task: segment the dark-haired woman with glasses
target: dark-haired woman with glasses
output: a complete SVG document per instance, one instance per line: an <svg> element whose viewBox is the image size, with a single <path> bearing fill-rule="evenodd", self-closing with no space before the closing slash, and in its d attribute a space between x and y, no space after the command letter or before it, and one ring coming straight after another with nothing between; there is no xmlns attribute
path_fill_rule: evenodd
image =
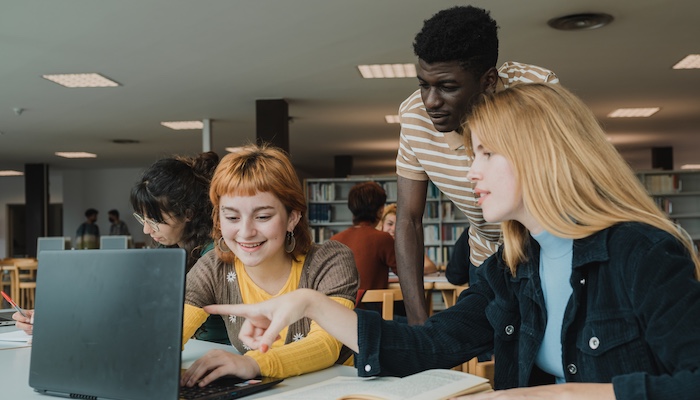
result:
<svg viewBox="0 0 700 400"><path fill-rule="evenodd" d="M135 217L143 226L143 232L151 237L161 247L180 247L187 251L187 272L201 256L213 248L211 236L212 224L211 214L212 206L208 196L210 181L219 160L217 153L207 152L194 157L177 156L158 160L147 169L132 189L130 198Z"/></svg>
<svg viewBox="0 0 700 400"><path fill-rule="evenodd" d="M219 160L218 154L211 152L206 152L193 157L176 156L159 160L145 170L140 180L132 189L130 198L136 220L143 226L143 233L148 235L161 247L177 247L185 249L187 254L186 270L189 271L198 259L214 247L211 236L212 228L212 205L209 199L209 188L212 176ZM197 339L230 344L223 320L218 316L210 316L194 335Z"/></svg>

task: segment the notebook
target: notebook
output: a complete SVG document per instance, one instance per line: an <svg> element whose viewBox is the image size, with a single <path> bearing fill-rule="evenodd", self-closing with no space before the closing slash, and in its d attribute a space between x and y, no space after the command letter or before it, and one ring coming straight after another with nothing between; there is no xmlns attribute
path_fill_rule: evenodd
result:
<svg viewBox="0 0 700 400"><path fill-rule="evenodd" d="M94 250L44 251L39 254L39 269L37 275L36 303L29 385L40 393L64 397L94 399L131 399L135 400L180 399L181 345L185 274L185 251L181 249L125 249L119 250ZM263 390L282 380L263 378L259 381L217 380L215 384L224 384L234 386L224 398L232 399ZM192 399L218 399L223 395L209 393Z"/></svg>

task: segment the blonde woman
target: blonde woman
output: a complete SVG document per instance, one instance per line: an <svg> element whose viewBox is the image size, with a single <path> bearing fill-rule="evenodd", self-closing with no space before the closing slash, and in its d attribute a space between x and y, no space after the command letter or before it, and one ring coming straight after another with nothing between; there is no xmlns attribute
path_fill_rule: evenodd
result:
<svg viewBox="0 0 700 400"><path fill-rule="evenodd" d="M216 251L204 254L187 275L183 341L187 340L209 314L201 307L214 303L238 303L251 304L278 297L299 288L316 290L349 311L353 308L358 285L358 276L351 250L334 240L319 246L311 242L304 195L300 182L286 154L277 148L262 146L248 146L222 158L211 181L210 198L213 205L213 237ZM310 319L303 319L284 327L280 338L261 351L251 350L237 338L244 319L228 315L223 318L231 343L242 355L220 350L211 351L193 364L182 376L181 383L190 386L197 384L203 386L224 375L252 378L258 375L288 377L322 369L341 361L341 343Z"/></svg>
<svg viewBox="0 0 700 400"><path fill-rule="evenodd" d="M241 336L252 347L268 345L282 326L301 317L311 317L358 354L354 357L360 375L408 375L425 369L454 366L492 347L495 351L495 389L493 393L474 395L468 399L691 399L700 391L700 264L691 244L653 203L637 179L607 139L591 111L566 89L545 84L519 85L496 94L481 97L468 121L470 131L467 144L475 159L468 177L472 180L487 222L503 221L504 246L479 269L479 281L464 292L456 305L429 318L423 326L409 326L382 320L371 313L346 310L314 291L299 291L260 305L206 307L209 312L242 315L248 317Z"/></svg>
<svg viewBox="0 0 700 400"><path fill-rule="evenodd" d="M395 238L396 214L396 204L391 204L384 207L381 219L377 225L377 229L388 233ZM425 275L437 272L437 267L433 261L426 255L424 255L424 268L423 273Z"/></svg>

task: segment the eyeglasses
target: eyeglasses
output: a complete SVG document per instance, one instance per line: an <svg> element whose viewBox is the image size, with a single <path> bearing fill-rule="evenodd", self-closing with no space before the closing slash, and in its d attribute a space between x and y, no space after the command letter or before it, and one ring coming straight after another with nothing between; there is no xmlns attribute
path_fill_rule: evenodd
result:
<svg viewBox="0 0 700 400"><path fill-rule="evenodd" d="M148 223L152 230L156 232L159 232L159 223L151 219L146 218L141 215L137 213L133 213L133 215L138 222L142 225L144 225Z"/></svg>

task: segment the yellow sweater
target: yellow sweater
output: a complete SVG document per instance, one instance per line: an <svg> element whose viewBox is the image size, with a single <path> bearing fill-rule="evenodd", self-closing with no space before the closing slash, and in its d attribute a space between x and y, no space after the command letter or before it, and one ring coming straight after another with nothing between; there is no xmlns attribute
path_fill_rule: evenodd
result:
<svg viewBox="0 0 700 400"><path fill-rule="evenodd" d="M262 375L280 377L294 376L322 369L331 365L337 360L342 344L311 320L310 328L305 337L298 333L294 335L291 342L286 345L287 329L280 333L281 339L277 340L267 352L263 354L257 350L248 350L245 355L251 357L258 363ZM288 280L280 291L275 294L269 294L257 286L247 274L243 265L237 259L234 266L228 271L220 271L220 275L225 275L229 283L236 282L243 303L251 304L270 299L292 291L300 287L300 280L308 260L302 258L298 262L294 262ZM200 307L192 304L186 304L184 312L183 344L189 339L209 315ZM350 309L355 306L350 295L354 290L339 291L343 295L329 297ZM350 277L338 280L345 286L357 287L356 270ZM236 337L239 332L232 332L230 323L235 321L234 316L224 316L230 336ZM348 255L344 251L351 253L346 247L341 253L343 261ZM338 251L337 242L332 246L334 251ZM339 265L335 267L342 272L344 268ZM191 288L188 274L188 293Z"/></svg>

